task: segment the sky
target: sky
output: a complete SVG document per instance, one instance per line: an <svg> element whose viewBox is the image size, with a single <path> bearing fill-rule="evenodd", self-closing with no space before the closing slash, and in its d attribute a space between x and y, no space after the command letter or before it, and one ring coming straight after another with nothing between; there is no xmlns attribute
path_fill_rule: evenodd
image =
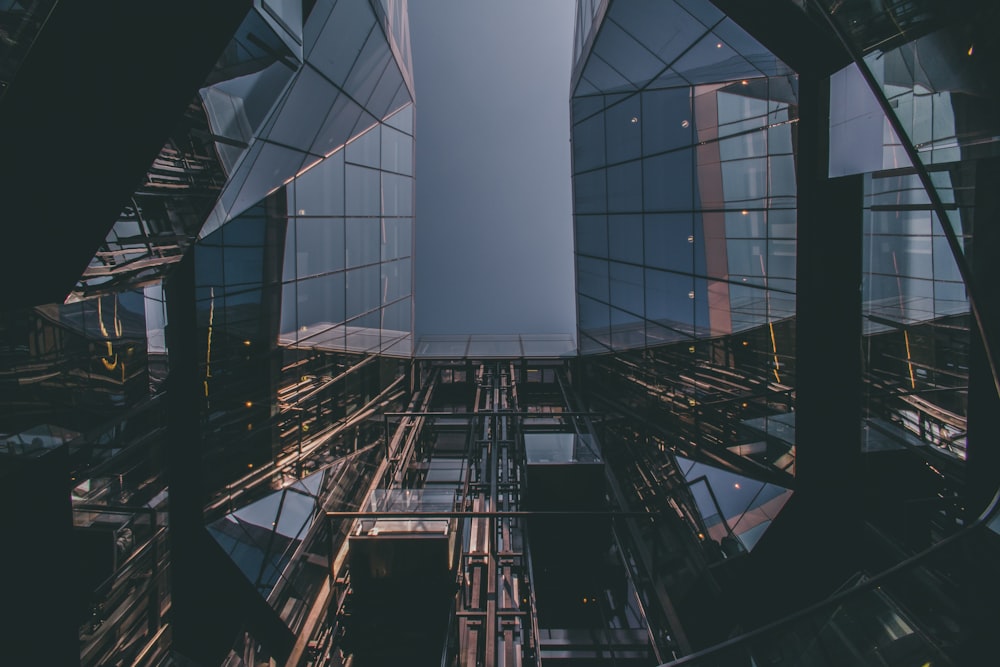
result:
<svg viewBox="0 0 1000 667"><path fill-rule="evenodd" d="M415 295L417 335L487 333L576 333L571 208L569 97L575 0L412 0L408 3L416 101L416 214Z"/></svg>

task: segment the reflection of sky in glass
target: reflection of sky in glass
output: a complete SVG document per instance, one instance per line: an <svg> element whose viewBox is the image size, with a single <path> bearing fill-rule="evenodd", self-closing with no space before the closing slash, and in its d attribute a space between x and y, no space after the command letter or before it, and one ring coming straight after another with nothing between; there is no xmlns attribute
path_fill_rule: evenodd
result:
<svg viewBox="0 0 1000 667"><path fill-rule="evenodd" d="M726 534L719 511L728 523L729 527L737 536L748 550L752 549L771 521L777 514L791 495L791 491L783 487L753 479L682 457L676 456L676 462L684 477L689 483L692 494L713 539L719 539ZM712 499L713 493L718 505Z"/></svg>

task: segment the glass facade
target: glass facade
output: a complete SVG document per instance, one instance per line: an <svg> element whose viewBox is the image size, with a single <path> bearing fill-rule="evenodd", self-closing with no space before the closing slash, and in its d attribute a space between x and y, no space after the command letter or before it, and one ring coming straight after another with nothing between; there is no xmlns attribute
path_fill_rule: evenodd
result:
<svg viewBox="0 0 1000 667"><path fill-rule="evenodd" d="M718 432L718 410L707 416L700 405L725 403L724 428L711 442L732 453L762 436L744 422L790 411L794 374L796 189L794 151L797 116L797 75L708 2L610 3L595 33L591 49L577 60L571 105L580 354L587 355L645 349L658 367L645 370L652 399L688 426L703 423ZM794 443L785 442L756 462L771 466L780 459L783 471L795 469L786 457ZM692 443L708 435L695 425ZM593 13L588 4L578 12L578 19Z"/></svg>
<svg viewBox="0 0 1000 667"><path fill-rule="evenodd" d="M724 655L736 664L869 663L959 664L994 644L1000 519L981 512L997 489L996 280L1000 115L995 38L999 10L925 0L802 0L774 5L843 40L851 66L796 73L763 44L799 65L796 37L764 28L730 0L578 0L570 106L578 337L510 334L414 337L414 99L405 0L255 0L196 96L191 100L67 302L2 312L0 331L0 489L19 522L8 532L18 572L40 554L67 553L73 584L38 597L71 609L70 648L83 664L164 664L172 641L197 654L190 628L228 642L226 623L241 630L226 665L270 658L291 664L334 664L435 642L411 607L422 579L407 573L398 604L353 605L365 595L346 554L350 538L450 534L441 618L446 654L540 663L613 651L651 663L713 664ZM808 366L812 336L835 317L802 306L827 271L800 265L820 236L804 212L856 184L857 200L844 205L859 261L830 281L858 307L851 335L821 342L859 359L858 369ZM20 71L55 2L9 2L0 9L0 102ZM827 459L814 457L816 428L832 428L839 409L860 431ZM547 494L586 514L526 537ZM568 463L589 465L595 477L540 482L527 476ZM846 377L861 395L849 397L814 393L817 385ZM848 461L831 484L814 467L839 456ZM424 643L387 641L381 628L426 635ZM362 512L426 511L423 517L369 516L354 524ZM818 174L811 174L816 143L825 144Z"/></svg>
<svg viewBox="0 0 1000 667"><path fill-rule="evenodd" d="M981 190L987 178L980 174L998 156L998 100L989 52L984 57L982 44L991 13L979 7L959 19L934 3L891 3L881 8L854 2L838 10L822 1L818 10L826 11L855 54L858 62L831 77L831 99L843 92L865 91L863 110L832 109L830 174L864 174L863 294L866 431L887 437L898 447L926 447L945 467L965 459L968 442L970 373L990 374L975 365L969 349L980 344L982 334L970 297L970 279L985 268L975 264L976 221L989 214ZM862 141L847 139L851 135L866 137L863 158L835 148L839 143L859 147ZM991 307L980 297L979 319ZM979 231L983 251L988 234ZM977 285L988 293L989 284Z"/></svg>

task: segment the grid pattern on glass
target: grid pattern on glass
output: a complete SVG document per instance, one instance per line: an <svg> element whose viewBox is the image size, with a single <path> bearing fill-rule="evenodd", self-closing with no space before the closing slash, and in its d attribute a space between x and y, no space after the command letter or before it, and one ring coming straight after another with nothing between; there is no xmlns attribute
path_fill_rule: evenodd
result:
<svg viewBox="0 0 1000 667"><path fill-rule="evenodd" d="M280 343L285 346L332 351L368 352L407 356L412 353L413 144L412 134L398 128L412 129L412 105L408 105L384 122L378 122L348 142L345 147L295 178L287 187L287 229L284 248Z"/></svg>
<svg viewBox="0 0 1000 667"><path fill-rule="evenodd" d="M914 435L921 445L927 444L950 456L965 458L970 331L971 322L968 298L957 265L919 179L911 169L866 176L863 251L863 349L865 357L865 419L877 425L880 433L902 446L913 446ZM945 194L955 192L948 184L969 179L974 166L969 164L933 172L934 180ZM960 215L963 208L949 196L949 204ZM967 209L962 217L972 216Z"/></svg>
<svg viewBox="0 0 1000 667"><path fill-rule="evenodd" d="M606 365L596 364L594 369L628 401L648 404L673 426L675 448L688 439L751 468L794 475L794 443L768 435L767 421L790 412L795 382L796 179L794 149L798 115L796 75L707 1L609 4L589 53L579 56L577 86L571 103L577 276L578 330L581 355L615 353ZM621 354L629 350L646 350L642 357ZM746 423L762 420L763 431Z"/></svg>
<svg viewBox="0 0 1000 667"><path fill-rule="evenodd" d="M306 17L286 3L272 3L250 11L189 109L187 117L150 169L145 185L137 191L78 285L73 298L151 282L161 278L168 264L178 261L197 238L203 238L379 122L411 102L408 42L391 49L385 21L379 21L373 6L366 0L319 2ZM405 38L406 28L396 20L396 33Z"/></svg>
<svg viewBox="0 0 1000 667"><path fill-rule="evenodd" d="M582 352L617 350L675 340L736 333L794 315L795 166L792 148L796 109L793 77L746 34L719 18L730 42L745 50L744 62L764 63L763 69L742 70L715 53L731 48L719 37L700 61L692 59L711 32L679 4L659 3L643 16L633 4L611 5L594 46L604 44L605 60L622 61L618 70L628 72L640 52L635 47L644 43L689 65L684 70L697 85L679 77L667 85L648 74L660 66L649 65L642 77L630 80L639 92L580 95L573 99L573 146L578 297ZM673 19L669 44L655 40L657 20L665 20L668 5ZM621 26L632 26L646 41L625 31Z"/></svg>

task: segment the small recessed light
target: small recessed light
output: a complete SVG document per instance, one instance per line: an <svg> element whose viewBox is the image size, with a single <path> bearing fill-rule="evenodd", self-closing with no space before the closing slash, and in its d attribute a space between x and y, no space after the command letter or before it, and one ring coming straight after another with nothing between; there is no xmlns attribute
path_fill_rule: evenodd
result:
<svg viewBox="0 0 1000 667"><path fill-rule="evenodd" d="M717 49L721 49L722 47L722 43L720 42L721 43L717 43L716 46Z"/></svg>
<svg viewBox="0 0 1000 667"><path fill-rule="evenodd" d="M742 209L741 214L745 216L748 215L748 211L747 210L743 210Z"/></svg>
<svg viewBox="0 0 1000 667"><path fill-rule="evenodd" d="M681 122L681 126L685 128L686 128L689 126L689 122L688 120L684 120Z"/></svg>
<svg viewBox="0 0 1000 667"><path fill-rule="evenodd" d="M637 124L639 119L638 118L637 116L633 116L631 119L631 123L633 124Z"/></svg>

